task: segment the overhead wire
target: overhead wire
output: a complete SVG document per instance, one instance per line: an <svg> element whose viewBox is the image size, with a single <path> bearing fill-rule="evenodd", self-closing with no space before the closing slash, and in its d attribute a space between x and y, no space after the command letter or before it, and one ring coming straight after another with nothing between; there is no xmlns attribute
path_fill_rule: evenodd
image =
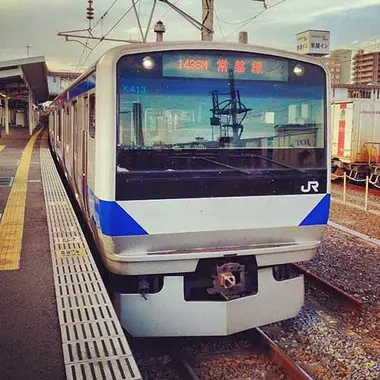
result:
<svg viewBox="0 0 380 380"><path fill-rule="evenodd" d="M97 21L93 26L89 28L89 30L90 34L99 23L103 21L106 16L107 16L109 11L111 10L118 0L114 0L112 3ZM89 38L87 38L85 44L85 45L82 50L81 54L77 63L75 70L76 71L78 70L81 64L81 61L85 52L86 48L90 48L88 46ZM82 64L81 68L83 66Z"/></svg>
<svg viewBox="0 0 380 380"><path fill-rule="evenodd" d="M158 18L158 20L162 20L172 9L173 11L173 8L169 7L163 14L162 16ZM180 0L176 0L175 3L173 3L174 6L177 5Z"/></svg>
<svg viewBox="0 0 380 380"><path fill-rule="evenodd" d="M104 36L102 36L101 40L98 41L86 57L85 61L83 62L82 67L84 66L84 65L87 61L89 57L96 48L119 24L124 18L134 7L134 6L138 4L140 0L136 0L132 6L128 8L128 9L119 19Z"/></svg>
<svg viewBox="0 0 380 380"><path fill-rule="evenodd" d="M146 28L144 38L144 42L146 42L147 38L150 28L151 23L152 21L156 6L157 0L153 0L153 4L150 15ZM141 5L141 2L138 4Z"/></svg>
<svg viewBox="0 0 380 380"><path fill-rule="evenodd" d="M222 22L229 25L237 25L247 22L247 21L252 19L252 17L249 17L249 18L239 21L228 21L221 19L221 23ZM267 5L265 9L268 9Z"/></svg>
<svg viewBox="0 0 380 380"><path fill-rule="evenodd" d="M89 39L90 38L87 38L85 44L85 45L82 50L82 52L77 63L75 70L76 73L79 68L81 63L81 61L82 59L85 51L88 46L87 47Z"/></svg>
<svg viewBox="0 0 380 380"><path fill-rule="evenodd" d="M98 20L95 24L95 25L91 27L91 31L108 15L108 13L116 3L119 0L114 0L113 2L103 14Z"/></svg>
<svg viewBox="0 0 380 380"><path fill-rule="evenodd" d="M144 39L145 32L144 34L143 30L142 25L140 21L140 17L138 12L138 8L136 6L135 0L131 0L133 5L133 7L137 21L139 30L141 35L142 41L145 42ZM140 1L139 6L141 3Z"/></svg>
<svg viewBox="0 0 380 380"><path fill-rule="evenodd" d="M216 8L216 6L214 6L216 21L217 19L218 25L224 42L225 40L226 42L226 39L221 25L219 16L218 15Z"/></svg>
<svg viewBox="0 0 380 380"><path fill-rule="evenodd" d="M245 26L265 12L285 2L287 0L281 0L276 3L272 5L265 8L257 14L245 20L242 25L234 30L230 33L225 36L228 37L238 31Z"/></svg>
<svg viewBox="0 0 380 380"><path fill-rule="evenodd" d="M226 24L233 25L237 25L241 24L245 22L249 19L251 19L249 18L247 19L245 19L241 21L230 22L225 20L221 19L221 23L222 22Z"/></svg>

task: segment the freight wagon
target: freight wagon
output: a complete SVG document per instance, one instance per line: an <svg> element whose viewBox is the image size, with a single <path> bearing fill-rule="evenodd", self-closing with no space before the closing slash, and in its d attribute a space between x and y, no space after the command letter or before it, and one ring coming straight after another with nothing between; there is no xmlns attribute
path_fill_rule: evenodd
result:
<svg viewBox="0 0 380 380"><path fill-rule="evenodd" d="M380 101L371 99L359 99L357 100L341 101L333 102L331 111L332 139L332 170L335 175L342 175L345 170L352 177L358 179L363 178L367 175L374 175L373 180L378 181L380 173Z"/></svg>

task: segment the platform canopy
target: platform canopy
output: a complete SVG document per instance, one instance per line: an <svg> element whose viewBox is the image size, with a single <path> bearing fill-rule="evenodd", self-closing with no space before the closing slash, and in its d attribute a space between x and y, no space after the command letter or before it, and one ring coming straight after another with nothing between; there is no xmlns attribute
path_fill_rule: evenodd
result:
<svg viewBox="0 0 380 380"><path fill-rule="evenodd" d="M14 100L28 100L29 90L32 92L33 96L38 103L41 103L49 99L49 95L47 77L47 68L45 58L43 55L38 57L32 57L0 62L0 96L5 95Z"/></svg>

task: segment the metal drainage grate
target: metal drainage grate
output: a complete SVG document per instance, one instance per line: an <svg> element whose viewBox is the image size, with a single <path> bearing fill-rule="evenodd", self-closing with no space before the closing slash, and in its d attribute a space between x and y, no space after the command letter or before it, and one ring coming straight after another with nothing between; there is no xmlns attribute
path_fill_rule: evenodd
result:
<svg viewBox="0 0 380 380"><path fill-rule="evenodd" d="M40 154L42 178L47 215L58 313L61 330L62 342L67 379L72 380L95 380L142 379L124 334L90 251L77 219L55 167L49 149L41 147Z"/></svg>
<svg viewBox="0 0 380 380"><path fill-rule="evenodd" d="M14 177L0 177L0 187L11 187L13 183Z"/></svg>

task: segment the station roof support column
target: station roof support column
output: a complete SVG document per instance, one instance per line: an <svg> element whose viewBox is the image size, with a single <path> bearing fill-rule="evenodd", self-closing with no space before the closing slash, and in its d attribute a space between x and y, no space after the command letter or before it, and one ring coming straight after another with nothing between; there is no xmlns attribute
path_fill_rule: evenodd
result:
<svg viewBox="0 0 380 380"><path fill-rule="evenodd" d="M5 97L4 102L5 107L4 111L5 111L4 119L5 127L5 134L9 134L9 98L7 97Z"/></svg>
<svg viewBox="0 0 380 380"><path fill-rule="evenodd" d="M33 107L33 95L31 91L32 90L29 90L28 99L28 119L29 135L32 135L33 133L34 128Z"/></svg>

